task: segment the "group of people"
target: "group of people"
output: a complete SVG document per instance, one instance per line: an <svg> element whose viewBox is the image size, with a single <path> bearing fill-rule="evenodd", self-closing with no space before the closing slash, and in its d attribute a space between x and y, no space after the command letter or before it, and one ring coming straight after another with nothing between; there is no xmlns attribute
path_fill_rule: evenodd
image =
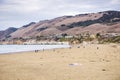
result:
<svg viewBox="0 0 120 80"><path fill-rule="evenodd" d="M40 50L35 50L35 54L36 53Z"/></svg>
<svg viewBox="0 0 120 80"><path fill-rule="evenodd" d="M39 50L35 50L35 53L39 52ZM44 49L43 50L44 52Z"/></svg>

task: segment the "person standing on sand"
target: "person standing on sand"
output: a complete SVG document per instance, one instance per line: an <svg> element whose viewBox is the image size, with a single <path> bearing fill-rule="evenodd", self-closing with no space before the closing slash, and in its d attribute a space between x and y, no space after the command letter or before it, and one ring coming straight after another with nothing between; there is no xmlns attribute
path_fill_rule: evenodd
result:
<svg viewBox="0 0 120 80"><path fill-rule="evenodd" d="M43 50L44 52L44 47Z"/></svg>
<svg viewBox="0 0 120 80"><path fill-rule="evenodd" d="M99 47L96 48L99 49Z"/></svg>

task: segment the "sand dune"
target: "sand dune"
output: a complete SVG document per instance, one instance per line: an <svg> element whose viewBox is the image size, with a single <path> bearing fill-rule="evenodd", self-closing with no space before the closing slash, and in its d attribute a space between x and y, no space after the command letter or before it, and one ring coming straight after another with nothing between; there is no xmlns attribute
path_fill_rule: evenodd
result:
<svg viewBox="0 0 120 80"><path fill-rule="evenodd" d="M13 54L4 54L0 55L0 80L120 80L120 46L115 44L109 44L111 45L105 44L107 45L100 44L102 45L91 44L84 47L82 46L79 47L81 48L77 48L77 46L73 46L70 50L69 48L65 49L59 49L51 50L39 51L38 53L32 52L25 52Z"/></svg>

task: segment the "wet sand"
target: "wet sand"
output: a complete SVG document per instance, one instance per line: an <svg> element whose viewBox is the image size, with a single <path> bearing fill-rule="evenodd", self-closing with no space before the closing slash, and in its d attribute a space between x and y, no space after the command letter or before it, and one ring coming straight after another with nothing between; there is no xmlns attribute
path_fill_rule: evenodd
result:
<svg viewBox="0 0 120 80"><path fill-rule="evenodd" d="M79 47L75 46L71 48L50 50L39 51L35 53L36 52L24 52L12 54L1 54L0 57L0 80L120 80L120 46L116 44L99 44L101 45L91 44L93 45L88 45L84 47L82 46Z"/></svg>

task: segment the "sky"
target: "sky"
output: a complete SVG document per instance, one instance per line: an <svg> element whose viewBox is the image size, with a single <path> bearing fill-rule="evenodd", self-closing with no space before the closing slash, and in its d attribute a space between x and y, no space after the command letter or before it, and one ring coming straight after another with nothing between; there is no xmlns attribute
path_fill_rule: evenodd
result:
<svg viewBox="0 0 120 80"><path fill-rule="evenodd" d="M111 10L115 10L120 11L120 0L0 0L0 30L4 30L8 28L9 27L14 27L18 28L31 22L38 22L42 20L51 19L62 16L69 15L73 15L87 13L93 13L103 11Z"/></svg>

